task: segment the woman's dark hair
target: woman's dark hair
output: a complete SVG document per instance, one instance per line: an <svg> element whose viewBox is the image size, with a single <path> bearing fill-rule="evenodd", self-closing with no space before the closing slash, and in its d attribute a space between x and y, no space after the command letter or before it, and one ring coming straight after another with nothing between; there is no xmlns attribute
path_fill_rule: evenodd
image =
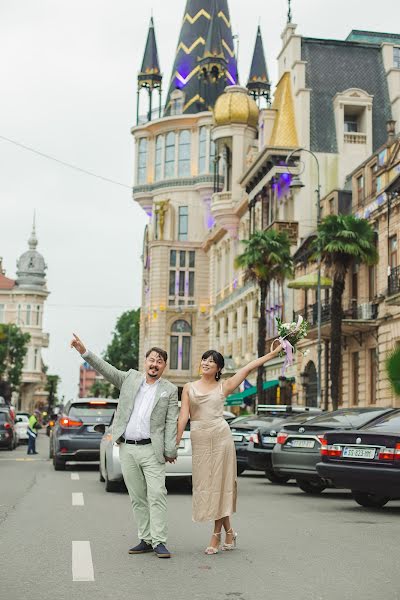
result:
<svg viewBox="0 0 400 600"><path fill-rule="evenodd" d="M218 382L220 380L221 376L221 372L224 367L224 358L220 352L213 350L208 350L202 355L201 360L205 360L211 357L215 363L216 363L218 368L218 372L216 373L215 378Z"/></svg>

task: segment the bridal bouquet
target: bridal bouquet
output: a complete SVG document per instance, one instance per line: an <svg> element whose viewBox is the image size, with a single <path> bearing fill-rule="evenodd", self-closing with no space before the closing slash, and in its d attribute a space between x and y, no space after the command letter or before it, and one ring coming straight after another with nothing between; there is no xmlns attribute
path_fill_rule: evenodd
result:
<svg viewBox="0 0 400 600"><path fill-rule="evenodd" d="M280 352L280 356L285 356L285 362L283 366L282 373L283 374L287 366L293 365L293 355L296 350L296 346L299 341L307 336L309 327L309 323L303 319L303 317L299 316L297 322L287 323L282 322L280 318L276 318L278 334L280 336L272 342L271 351L273 350L273 345L277 342L282 345L282 351Z"/></svg>

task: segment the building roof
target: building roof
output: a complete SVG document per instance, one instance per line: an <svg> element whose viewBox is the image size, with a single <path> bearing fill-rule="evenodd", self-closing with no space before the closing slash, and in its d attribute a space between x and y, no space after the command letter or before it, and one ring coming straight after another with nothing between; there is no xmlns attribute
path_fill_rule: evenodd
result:
<svg viewBox="0 0 400 600"><path fill-rule="evenodd" d="M153 17L151 17L144 55L142 64L138 79L139 84L142 87L148 86L153 87L161 82L162 77L160 68L155 34Z"/></svg>
<svg viewBox="0 0 400 600"><path fill-rule="evenodd" d="M13 289L16 284L15 280L11 279L0 273L0 290L9 290Z"/></svg>
<svg viewBox="0 0 400 600"><path fill-rule="evenodd" d="M181 89L185 94L185 103L183 109L183 113L196 113L207 109L200 94L199 73L200 69L199 62L204 56L206 45L213 13L215 14L219 27L213 28L210 43L214 38L214 31L219 31L224 57L227 64L227 72L226 85L237 84L237 69L228 4L228 0L187 0L186 7L179 38L165 110L166 115L170 115L171 93L176 89ZM220 88L221 94L225 85Z"/></svg>
<svg viewBox="0 0 400 600"><path fill-rule="evenodd" d="M367 43L380 45L384 43L395 44L400 44L400 34L387 33L366 31L360 30L352 30L346 40L347 41Z"/></svg>
<svg viewBox="0 0 400 600"><path fill-rule="evenodd" d="M269 91L270 85L269 78L265 56L260 25L258 26L256 40L253 55L247 87L250 91L256 89L262 90L264 87L266 91Z"/></svg>
<svg viewBox="0 0 400 600"><path fill-rule="evenodd" d="M380 46L370 43L302 38L302 60L306 61L306 87L311 89L310 131L311 143L310 149L317 152L336 153L338 149L337 145L333 99L336 94L351 88L359 88L373 96L373 151L385 142L386 136L386 121L391 119L391 107L387 81L384 68Z"/></svg>
<svg viewBox="0 0 400 600"><path fill-rule="evenodd" d="M285 72L281 78L276 88L274 100L272 108L277 111L271 138L269 145L279 147L298 147L298 140L295 119L293 100L291 86L290 72Z"/></svg>

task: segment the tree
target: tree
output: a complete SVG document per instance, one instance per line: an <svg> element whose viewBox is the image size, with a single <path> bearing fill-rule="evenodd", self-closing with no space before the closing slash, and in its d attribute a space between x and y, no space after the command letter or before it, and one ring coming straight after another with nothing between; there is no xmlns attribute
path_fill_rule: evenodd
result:
<svg viewBox="0 0 400 600"><path fill-rule="evenodd" d="M60 382L60 377L57 375L50 375L46 374L46 381L45 390L48 394L48 412L50 415L52 407L58 404L59 400L57 394L57 389Z"/></svg>
<svg viewBox="0 0 400 600"><path fill-rule="evenodd" d="M257 231L251 235L249 240L241 241L245 246L245 251L235 259L236 267L244 269L245 280L254 282L258 285L260 292L260 298L258 326L258 341L257 346L259 358L265 354L266 340L266 298L271 282L275 280L282 285L285 279L293 276L293 262L290 252L290 241L286 232L280 232L273 229L265 231ZM259 367L257 374L257 396L259 403L263 397L263 367Z"/></svg>
<svg viewBox="0 0 400 600"><path fill-rule="evenodd" d="M27 351L27 346L31 336L27 333L23 333L21 329L13 324L0 324L0 385L2 392L0 393L10 404L12 393L19 390L24 361Z"/></svg>
<svg viewBox="0 0 400 600"><path fill-rule="evenodd" d="M136 310L126 311L118 318L111 343L108 346L104 355L104 359L115 367L121 370L126 371L130 369L138 369L139 361L139 339L140 317L140 309L134 309ZM112 393L114 398L118 396L118 390L114 389Z"/></svg>
<svg viewBox="0 0 400 600"><path fill-rule="evenodd" d="M90 389L90 393L93 397L98 398L109 398L113 397L113 393L115 392L115 388L109 382L99 380L94 382Z"/></svg>
<svg viewBox="0 0 400 600"><path fill-rule="evenodd" d="M345 281L349 268L354 264L361 264L374 265L378 260L378 255L375 243L375 233L366 219L359 219L352 215L329 215L322 220L318 228L317 236L313 244L317 256L320 255L322 261L331 271L331 276L333 280L331 306L331 330L330 341L331 347L330 370L332 406L335 411L339 404L339 387L341 367L342 328L343 312L343 294L345 287Z"/></svg>

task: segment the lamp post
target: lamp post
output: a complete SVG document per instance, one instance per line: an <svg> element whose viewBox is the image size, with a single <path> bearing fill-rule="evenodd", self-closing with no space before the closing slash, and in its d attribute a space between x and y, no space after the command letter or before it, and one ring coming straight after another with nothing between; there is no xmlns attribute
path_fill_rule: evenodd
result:
<svg viewBox="0 0 400 600"><path fill-rule="evenodd" d="M322 370L322 352L321 329L321 308L321 253L318 247L317 270L317 359L318 363L317 372L317 399L318 407L322 406L321 388ZM305 152L311 155L315 160L317 168L317 187L315 191L317 199L317 230L321 222L321 196L320 173L320 168L317 156L310 150L304 147L300 147L290 152L286 159L286 163L289 167L289 163L293 156L299 152ZM290 187L293 189L304 187L304 185L297 174L293 179Z"/></svg>

